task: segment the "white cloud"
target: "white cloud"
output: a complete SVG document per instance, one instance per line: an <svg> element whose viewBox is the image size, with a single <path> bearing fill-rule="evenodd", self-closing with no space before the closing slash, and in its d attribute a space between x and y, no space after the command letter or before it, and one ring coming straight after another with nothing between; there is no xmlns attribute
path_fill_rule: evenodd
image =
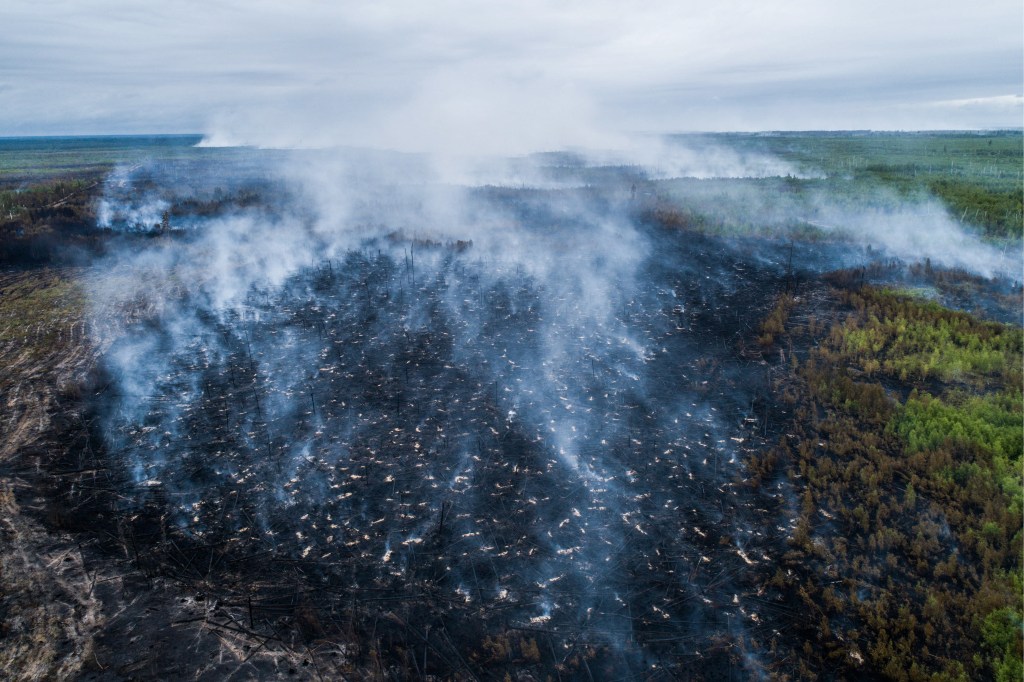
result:
<svg viewBox="0 0 1024 682"><path fill-rule="evenodd" d="M1 134L32 132L135 132L232 126L235 137L273 136L420 148L452 144L498 151L585 142L609 130L848 127L934 127L947 111L949 124L970 125L970 112L920 106L927 102L990 99L1021 90L1022 10L1018 3L988 0L965 7L961 2L833 2L728 0L718 3L525 0L519 3L482 3L465 0L318 3L171 0L146 6L124 0L49 1L7 0L4 11L4 39L0 40ZM1020 125L1015 108L980 113L974 125Z"/></svg>
<svg viewBox="0 0 1024 682"><path fill-rule="evenodd" d="M1024 111L1024 96L1011 94L1009 95L1000 95L988 97L980 97L946 100L929 103L933 106L941 108L954 108L975 107L999 109L1007 109L1013 111Z"/></svg>

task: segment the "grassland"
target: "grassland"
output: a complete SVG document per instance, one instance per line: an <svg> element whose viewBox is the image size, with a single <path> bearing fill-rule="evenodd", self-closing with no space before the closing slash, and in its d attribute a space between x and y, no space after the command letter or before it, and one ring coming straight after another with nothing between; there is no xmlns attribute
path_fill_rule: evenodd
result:
<svg viewBox="0 0 1024 682"><path fill-rule="evenodd" d="M201 138L197 136L126 136L122 137L56 137L0 138L0 189L16 189L59 179L94 179L108 172L117 165L176 159L185 154L194 154L199 151L191 149Z"/></svg>
<svg viewBox="0 0 1024 682"><path fill-rule="evenodd" d="M725 134L702 137L682 136L677 140L684 145L707 145L709 155L722 146L736 153L741 172L744 158L773 158L788 164L790 177L680 178L654 182L655 197L647 211L661 221L673 221L714 234L739 235L754 233L791 237L804 240L829 236L815 216L824 204L836 212L855 215L866 210L886 212L938 202L953 221L1005 247L1019 249L1024 229L1024 140L1020 131L998 131L987 133L817 133Z"/></svg>
<svg viewBox="0 0 1024 682"><path fill-rule="evenodd" d="M942 201L956 218L966 225L976 226L990 236L1020 238L1024 232L1024 136L1020 130L984 132L861 133L857 134L825 133L813 134L785 133L751 136L722 135L721 139L738 148L770 154L789 161L806 173L822 172L830 194L856 193L884 188L905 197L933 196Z"/></svg>

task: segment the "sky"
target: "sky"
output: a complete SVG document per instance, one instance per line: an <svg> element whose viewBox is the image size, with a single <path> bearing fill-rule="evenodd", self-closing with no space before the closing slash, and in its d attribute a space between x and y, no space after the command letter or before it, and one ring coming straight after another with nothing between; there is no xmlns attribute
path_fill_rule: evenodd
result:
<svg viewBox="0 0 1024 682"><path fill-rule="evenodd" d="M348 144L408 150L459 149L506 152L606 144L621 133L684 131L840 129L918 129L1020 127L1024 120L1024 8L1019 0L859 0L723 0L713 3L688 0L522 0L512 3L447 0L308 1L228 0L140 2L124 0L4 0L0 13L0 135L203 132L212 144L244 143L277 146Z"/></svg>

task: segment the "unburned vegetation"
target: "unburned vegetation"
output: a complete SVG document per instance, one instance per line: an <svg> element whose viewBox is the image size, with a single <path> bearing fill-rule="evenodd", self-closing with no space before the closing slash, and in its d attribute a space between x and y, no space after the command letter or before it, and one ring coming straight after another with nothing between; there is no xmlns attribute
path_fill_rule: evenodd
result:
<svg viewBox="0 0 1024 682"><path fill-rule="evenodd" d="M801 603L814 616L804 632L814 664L805 675L825 673L854 677L866 670L897 680L1019 678L1021 671L1022 433L1021 328L985 321L897 291L853 284L845 273L837 273L829 298L831 323L802 325L790 318L780 339L803 356L777 385L785 401L793 405L795 418L767 461L770 471L785 472L801 492L798 522L790 539L791 548L769 585ZM759 478L771 476L763 460L754 459Z"/></svg>

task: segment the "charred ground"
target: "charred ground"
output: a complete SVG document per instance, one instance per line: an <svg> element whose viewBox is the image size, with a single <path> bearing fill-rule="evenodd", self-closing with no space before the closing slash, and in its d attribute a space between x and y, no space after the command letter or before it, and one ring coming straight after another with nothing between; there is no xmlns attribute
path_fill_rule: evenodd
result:
<svg viewBox="0 0 1024 682"><path fill-rule="evenodd" d="M17 675L108 679L241 676L496 679L682 679L923 677L995 674L1019 658L1020 492L1000 482L1021 467L987 431L910 445L904 426L926 394L957 411L974 397L1009 395L1001 409L1019 417L1020 330L939 308L927 296L998 319L1019 319L1020 287L928 265L908 265L827 240L799 241L771 236L718 236L690 211L659 196L630 208L630 219L648 245L634 286L606 313L517 264L478 257L479 244L407 238L401 232L299 268L278 286L249 290L242 316L222 315L189 283L170 280L161 302L140 293L85 315L84 294L131 287L132 277L115 269L22 269L3 280L6 440L4 652ZM861 327L902 316L928 328L952 324L968 331L942 342L926 336L921 352L973 349L970 333L994 344L1002 363L945 374L939 365L912 365L879 328L880 350L865 356L845 341ZM191 240L187 226L167 207L167 223L125 237L144 247ZM162 357L160 371L131 384L111 359L134 349ZM500 191L518 217L553 225L563 219L531 194ZM236 188L210 200L251 210L267 198ZM823 275L851 258L869 267ZM566 251L555 263L571 271L574 255ZM188 319L186 334L161 321Z"/></svg>

